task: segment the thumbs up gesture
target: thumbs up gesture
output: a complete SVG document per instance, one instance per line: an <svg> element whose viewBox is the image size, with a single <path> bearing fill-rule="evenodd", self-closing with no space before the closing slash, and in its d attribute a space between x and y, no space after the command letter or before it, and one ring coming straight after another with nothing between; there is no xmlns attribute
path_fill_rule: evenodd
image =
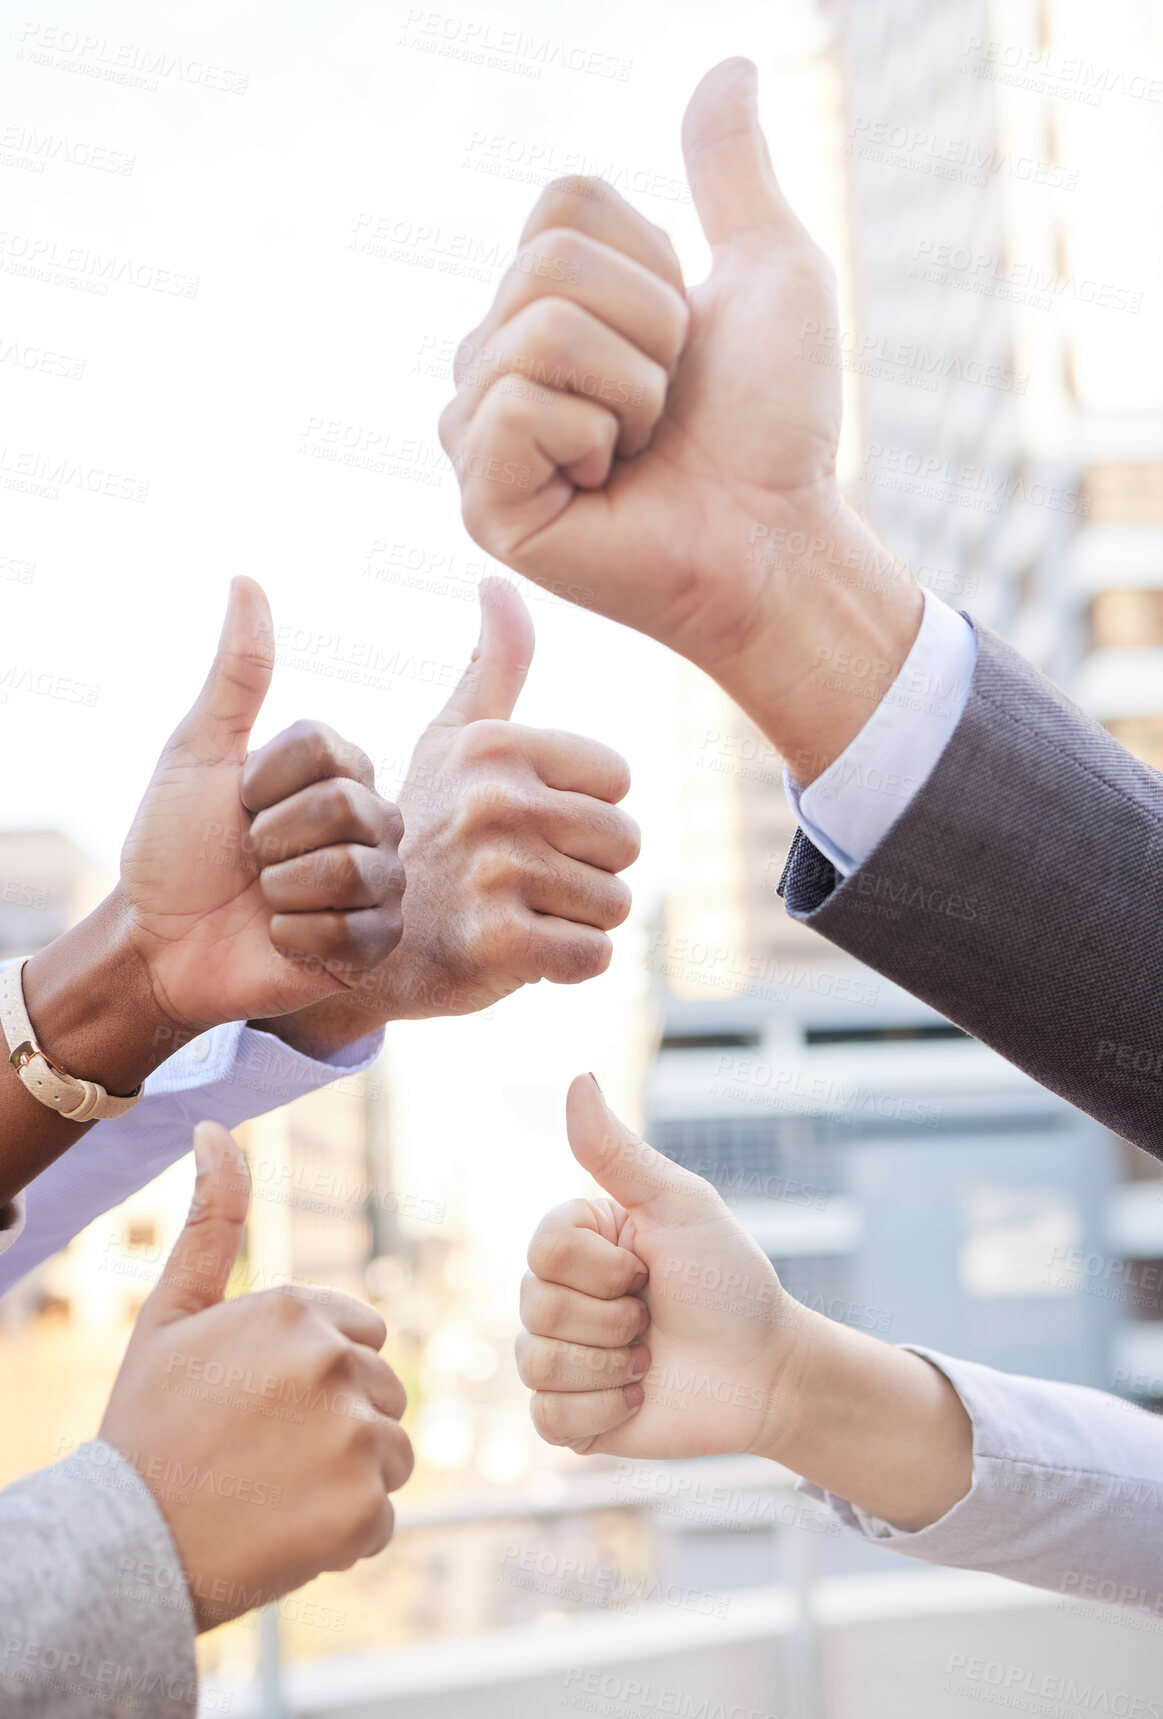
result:
<svg viewBox="0 0 1163 1719"><path fill-rule="evenodd" d="M682 138L690 191L713 257L709 277L688 290L668 238L601 179L565 179L546 187L526 224L517 256L484 320L458 348L455 396L441 416L441 438L459 478L465 526L484 548L536 583L589 588L597 610L666 644L713 675L790 759L805 783L847 744L870 714L867 697L819 687L820 646L868 652L887 666L902 662L920 623L921 593L842 500L835 471L842 412L841 379L826 332L839 323L834 270L779 190L758 118L756 69L735 58L717 66L699 83L684 117ZM858 604L853 585L873 593Z"/></svg>
<svg viewBox="0 0 1163 1719"><path fill-rule="evenodd" d="M168 1522L200 1631L281 1596L324 1570L341 1569L384 1548L395 1524L389 1494L406 1481L413 1465L410 1443L398 1423L407 1401L401 1383L378 1354L387 1332L374 1309L338 1292L279 1289L223 1300L241 1241L250 1198L246 1164L230 1136L218 1124L201 1123L195 1131L196 1185L190 1213L159 1282L142 1307L98 1434L134 1464ZM154 1583L162 1600L173 1591L175 1574L149 1566L125 1574L130 1583Z"/></svg>
<svg viewBox="0 0 1163 1719"><path fill-rule="evenodd" d="M755 67L732 59L706 75L683 120L683 145L694 204L713 253L710 277L688 293L670 241L603 180L563 180L547 186L523 229L520 252L485 319L462 343L455 398L443 414L440 433L460 478L464 520L477 542L534 581L577 582L597 591L597 608L707 666L738 650L756 621L766 581L761 560L748 556L755 525L824 523L839 503L834 468L841 421L840 373L805 356L805 329L837 322L834 271L779 192L757 116Z"/></svg>
<svg viewBox="0 0 1163 1719"><path fill-rule="evenodd" d="M235 580L215 662L199 698L166 745L123 849L120 892L131 939L149 975L154 998L164 1015L179 1028L198 1030L225 1021L282 1016L331 995L354 990L400 940L403 873L396 851L402 827L398 810L375 794L371 762L320 724L300 723L249 756L249 739L272 676L273 628L265 595L252 580Z"/></svg>
<svg viewBox="0 0 1163 1719"><path fill-rule="evenodd" d="M629 770L618 754L599 742L563 732L529 729L510 720L534 653L532 619L517 593L503 580L486 578L481 587L482 619L480 641L459 684L419 738L400 797L406 831L399 851L409 876L403 942L378 977L378 1018L421 1018L478 1011L530 982L580 983L606 970L612 953L608 932L624 920L630 908L630 890L617 874L638 856L639 828L618 804L629 788ZM358 1005L320 1004L316 1014Z"/></svg>
<svg viewBox="0 0 1163 1719"><path fill-rule="evenodd" d="M534 1389L533 1419L545 1439L585 1452L665 1458L724 1453L768 1453L795 1410L797 1393L786 1381L801 1337L804 1311L784 1291L769 1261L709 1183L676 1165L636 1136L608 1109L592 1075L575 1079L567 1100L567 1128L573 1154L610 1198L572 1201L548 1213L533 1237L521 1296L522 1332L516 1350L522 1381Z"/></svg>
<svg viewBox="0 0 1163 1719"><path fill-rule="evenodd" d="M532 1238L521 1294L522 1331L516 1343L520 1377L532 1390L533 1421L546 1441L586 1453L663 1459L750 1453L780 1462L821 1488L906 1531L936 1522L968 1492L973 1480L973 1424L957 1390L937 1364L809 1309L787 1294L763 1251L710 1183L678 1166L632 1133L607 1107L592 1075L574 1080L567 1099L567 1129L573 1154L608 1197L574 1200L549 1212Z"/></svg>

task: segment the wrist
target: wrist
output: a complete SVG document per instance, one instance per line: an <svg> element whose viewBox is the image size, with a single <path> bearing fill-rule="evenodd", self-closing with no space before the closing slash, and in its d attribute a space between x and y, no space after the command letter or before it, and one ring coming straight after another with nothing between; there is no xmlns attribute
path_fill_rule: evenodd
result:
<svg viewBox="0 0 1163 1719"><path fill-rule="evenodd" d="M756 1444L755 1453L769 1457L827 1491L905 1532L916 1532L936 1522L967 1494L973 1482L973 1431L971 1419L950 1381L926 1359L801 1307L794 1341L779 1381L779 1408L769 1417L774 1424Z"/></svg>
<svg viewBox="0 0 1163 1719"><path fill-rule="evenodd" d="M804 1387L808 1372L807 1350L811 1343L813 1314L785 1290L780 1283L777 1317L773 1322L774 1352L761 1389L765 1410L763 1426L747 1454L757 1455L795 1470L794 1458L811 1434Z"/></svg>
<svg viewBox="0 0 1163 1719"><path fill-rule="evenodd" d="M787 523L754 526L749 555L762 571L759 599L740 648L706 669L771 739L801 786L807 786L834 762L862 729L899 674L919 631L925 599L911 574L837 494Z"/></svg>
<svg viewBox="0 0 1163 1719"><path fill-rule="evenodd" d="M158 1003L147 960L133 944L127 907L118 887L91 915L28 960L24 970L24 1000L37 1040L56 1064L76 1077L100 1082L110 1094L127 1095L190 1036Z"/></svg>

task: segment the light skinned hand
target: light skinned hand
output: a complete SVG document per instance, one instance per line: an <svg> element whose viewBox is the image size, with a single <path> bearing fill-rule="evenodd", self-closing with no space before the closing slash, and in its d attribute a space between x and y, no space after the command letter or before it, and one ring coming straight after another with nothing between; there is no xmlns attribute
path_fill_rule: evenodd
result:
<svg viewBox="0 0 1163 1719"><path fill-rule="evenodd" d="M862 725L918 631L921 595L904 570L870 613L846 589L884 555L842 500L835 469L841 422L841 377L826 344L839 319L834 268L789 206L778 184L758 118L756 69L734 58L712 69L695 90L683 121L682 140L690 192L713 258L708 278L688 288L669 238L601 179L564 179L545 188L521 234L520 250L485 318L458 348L455 397L442 414L440 433L458 476L466 527L484 548L529 578L565 592L584 586L598 611L663 641L719 679L788 755L802 736L795 713L805 700L813 708L812 746L833 755ZM871 685L844 697L828 722L811 672L847 645L858 646L874 666Z"/></svg>
<svg viewBox="0 0 1163 1719"><path fill-rule="evenodd" d="M578 1452L657 1460L744 1453L771 1458L901 1528L915 1529L935 1520L966 1494L972 1480L972 1425L959 1397L943 1374L926 1360L818 1315L788 1296L767 1257L710 1183L676 1165L636 1136L609 1110L592 1075L574 1080L567 1099L567 1130L573 1155L604 1191L605 1197L573 1200L549 1212L532 1237L522 1289L517 1359L521 1378L532 1390L532 1417L543 1438Z"/></svg>

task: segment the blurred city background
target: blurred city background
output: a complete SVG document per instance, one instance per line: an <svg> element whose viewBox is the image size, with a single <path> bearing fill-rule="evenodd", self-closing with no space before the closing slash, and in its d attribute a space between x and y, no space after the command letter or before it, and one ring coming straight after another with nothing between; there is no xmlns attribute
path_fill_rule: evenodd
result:
<svg viewBox="0 0 1163 1719"><path fill-rule="evenodd" d="M546 0L445 12L407 5L80 7L15 10L3 24L3 371L0 952L27 953L76 920L105 890L152 760L205 673L230 575L258 576L274 603L280 663L259 740L301 715L321 717L370 751L388 794L476 636L475 585L490 565L465 535L434 430L457 340L482 316L540 184L567 171L603 173L670 234L691 280L707 266L677 147L682 106L702 71L735 51L758 61L764 121L785 191L841 270L841 324L824 339L847 386L844 476L854 500L928 587L1012 639L1138 755L1163 768L1163 12L1158 0L819 0L649 0L565 10ZM471 1020L393 1026L377 1068L245 1128L256 1193L239 1289L283 1273L368 1295L384 1312L419 1460L388 1552L201 1642L207 1712L529 1719L546 1712L830 1719L945 1719L1062 1673L1088 1694L1053 1710L1136 1712L1157 1687L1161 1623L987 1577L934 1570L846 1540L780 1470L746 1458L657 1465L581 1459L537 1442L511 1356L525 1246L544 1208L585 1188L563 1140L565 1086L585 1068L654 1144L717 1182L802 1301L878 1334L1163 1406L1163 1188L1157 1163L1094 1125L915 1002L787 919L774 892L793 830L776 754L710 682L641 639L528 590L540 642L519 720L598 734L629 757L645 846L611 972L577 991L540 987ZM182 1219L192 1181L188 1157L0 1300L0 1483L91 1437L131 1325ZM139 502L13 477L28 451L133 477ZM25 668L67 677L92 697L39 697ZM135 264L134 275L60 261L73 248Z"/></svg>

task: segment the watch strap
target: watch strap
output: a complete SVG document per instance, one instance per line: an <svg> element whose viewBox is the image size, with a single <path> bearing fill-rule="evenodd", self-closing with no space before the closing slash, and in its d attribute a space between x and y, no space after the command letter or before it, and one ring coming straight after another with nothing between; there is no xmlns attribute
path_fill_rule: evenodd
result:
<svg viewBox="0 0 1163 1719"><path fill-rule="evenodd" d="M0 972L0 1022L9 1050L9 1061L30 1095L74 1124L114 1119L124 1115L138 1103L142 1095L141 1085L127 1096L110 1095L100 1083L81 1079L68 1074L55 1065L37 1042L28 1014L23 992L23 974L26 958L9 965Z"/></svg>

